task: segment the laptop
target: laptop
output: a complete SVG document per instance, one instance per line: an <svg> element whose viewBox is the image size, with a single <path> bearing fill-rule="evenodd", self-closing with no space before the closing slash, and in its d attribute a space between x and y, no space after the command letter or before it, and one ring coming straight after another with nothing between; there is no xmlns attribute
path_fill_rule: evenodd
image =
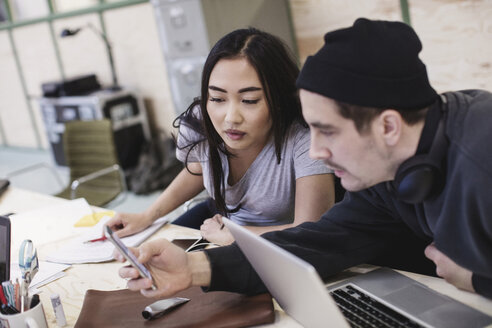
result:
<svg viewBox="0 0 492 328"><path fill-rule="evenodd" d="M10 260L11 238L11 227L9 218L5 216L0 216L0 283L4 281L8 281L10 278Z"/></svg>
<svg viewBox="0 0 492 328"><path fill-rule="evenodd" d="M327 288L312 265L276 245L225 218L224 225L229 229L239 246L270 292L285 312L305 327L443 327L447 328L458 327L483 327L492 323L492 318L447 296L441 294L395 271L383 268L353 277L331 286Z"/></svg>

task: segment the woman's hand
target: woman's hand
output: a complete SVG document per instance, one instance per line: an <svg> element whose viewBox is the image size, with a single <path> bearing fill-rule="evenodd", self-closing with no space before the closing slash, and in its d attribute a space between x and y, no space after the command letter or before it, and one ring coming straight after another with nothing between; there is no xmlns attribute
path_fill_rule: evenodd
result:
<svg viewBox="0 0 492 328"><path fill-rule="evenodd" d="M132 214L134 213L116 213L114 217L109 220L106 224L108 226L121 238L139 232L143 230L152 224L152 220L150 220L142 213Z"/></svg>
<svg viewBox="0 0 492 328"><path fill-rule="evenodd" d="M232 235L228 229L224 225L222 221L222 215L217 214L213 217L205 220L201 226L200 229L202 237L212 243L223 246L233 243L234 239Z"/></svg>

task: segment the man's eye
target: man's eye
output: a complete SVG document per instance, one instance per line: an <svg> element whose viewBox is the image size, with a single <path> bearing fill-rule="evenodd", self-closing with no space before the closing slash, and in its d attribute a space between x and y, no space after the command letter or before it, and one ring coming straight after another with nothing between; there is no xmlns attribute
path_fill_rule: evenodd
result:
<svg viewBox="0 0 492 328"><path fill-rule="evenodd" d="M334 133L332 131L322 130L320 130L320 134L324 135L325 136L330 136Z"/></svg>

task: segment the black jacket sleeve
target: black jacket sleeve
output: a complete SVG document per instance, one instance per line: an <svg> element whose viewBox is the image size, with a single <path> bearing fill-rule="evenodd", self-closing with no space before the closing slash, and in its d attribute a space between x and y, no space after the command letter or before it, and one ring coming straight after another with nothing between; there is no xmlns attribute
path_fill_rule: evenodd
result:
<svg viewBox="0 0 492 328"><path fill-rule="evenodd" d="M409 235L408 227L399 220L384 206L378 194L365 191L357 193L348 193L343 201L336 205L317 222L309 222L293 228L267 233L262 236L310 263L316 268L320 275L324 279L354 265L368 262L375 258L380 256L404 235ZM212 279L210 290L225 290L251 294L262 292L265 288L261 281L236 244L230 246L206 250L212 269Z"/></svg>
<svg viewBox="0 0 492 328"><path fill-rule="evenodd" d="M212 269L211 284L207 291L222 290L246 294L258 294L266 291L266 288L236 243L229 246L214 248L205 250L207 256L209 260Z"/></svg>
<svg viewBox="0 0 492 328"><path fill-rule="evenodd" d="M265 234L264 237L308 262L316 268L322 279L326 279L335 274L352 266L364 263L372 263L422 273L422 269L413 267L413 261L408 261L408 257L401 255L419 252L414 257L420 261L425 258L423 251L423 245L427 245L430 241L417 238L412 230L396 215L391 206L391 202L382 198L381 194L370 189L361 192L353 193L347 193L343 201L336 205L317 222L308 222L297 227L281 231ZM405 268L393 264L398 258L408 262L409 266ZM418 242L419 248L414 248ZM379 263L373 263L377 259Z"/></svg>
<svg viewBox="0 0 492 328"><path fill-rule="evenodd" d="M472 276L472 284L476 292L477 293L488 298L492 299L492 278L482 276L474 273Z"/></svg>

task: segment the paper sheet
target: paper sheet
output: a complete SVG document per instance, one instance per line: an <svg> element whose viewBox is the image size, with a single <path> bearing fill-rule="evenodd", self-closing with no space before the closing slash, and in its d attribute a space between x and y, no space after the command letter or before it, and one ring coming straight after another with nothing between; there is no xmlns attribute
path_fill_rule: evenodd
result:
<svg viewBox="0 0 492 328"><path fill-rule="evenodd" d="M82 263L92 263L111 261L114 248L110 241L105 241L89 243L85 244L84 241L97 238L102 236L103 226L110 218L104 217L93 227L85 233L80 236L74 238L55 252L47 256L46 260L51 262L71 264ZM135 247L139 245L169 221L166 216L155 221L152 225L142 232L126 237L121 238L122 242L129 247Z"/></svg>
<svg viewBox="0 0 492 328"><path fill-rule="evenodd" d="M65 270L70 267L70 265L64 264L45 262L47 261L39 261L39 270L33 279L29 287L29 291L32 292L33 290L38 288L65 275L64 269ZM13 262L11 265L11 275L10 273L11 280L19 279L19 282L22 278L22 276L18 263Z"/></svg>
<svg viewBox="0 0 492 328"><path fill-rule="evenodd" d="M11 245L13 262L17 261L19 248L23 240L27 239L31 239L35 247L50 243L55 240L77 235L89 228L75 228L73 224L86 214L92 214L91 208L85 199L81 198L54 205L52 205L38 209L15 214L11 216L12 234L12 241Z"/></svg>

